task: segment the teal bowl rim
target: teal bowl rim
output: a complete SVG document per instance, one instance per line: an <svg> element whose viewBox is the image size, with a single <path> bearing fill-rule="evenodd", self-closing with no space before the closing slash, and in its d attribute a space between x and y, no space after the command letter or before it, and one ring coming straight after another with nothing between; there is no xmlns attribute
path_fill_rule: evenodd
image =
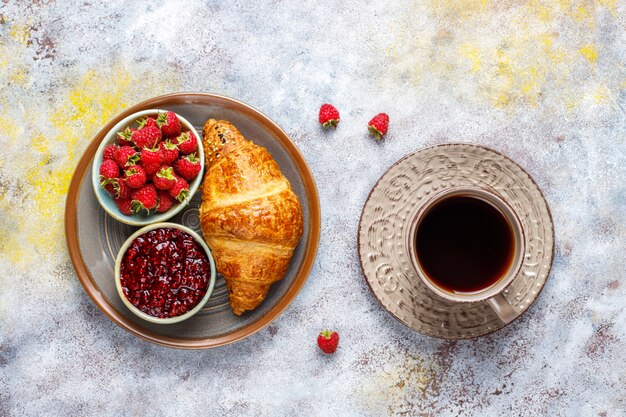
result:
<svg viewBox="0 0 626 417"><path fill-rule="evenodd" d="M215 285L217 273L215 262L210 249L202 237L197 233L191 229L180 224L169 222L161 222L148 225L138 230L129 237L121 247L116 257L114 274L116 287L118 294L122 301L129 310L137 316L144 320L154 323L161 324L173 324L181 322L191 317L201 310L209 299L213 291ZM205 252L209 261L211 270L211 275L206 294L202 299L194 308L179 316L164 318L160 318L152 316L142 311L133 305L125 296L122 289L120 277L121 263L123 256L130 245L136 238L148 232L160 228L173 228L181 230L189 234L198 242Z"/></svg>
<svg viewBox="0 0 626 417"><path fill-rule="evenodd" d="M150 109L137 112L132 114L123 119L112 128L106 135L100 144L94 156L92 168L92 183L95 195L100 205L110 216L123 223L134 226L143 226L168 220L180 212L183 208L187 206L199 188L202 181L205 165L204 153L200 135L191 123L178 113L175 113L181 122L181 124L195 135L198 142L198 156L200 159L201 169L198 175L190 184L189 196L186 200L164 213L153 213L147 216L128 216L120 212L116 206L112 198L107 191L100 187L99 178L99 171L102 160L102 155L105 147L112 143L116 143L116 134L142 117L168 111L161 109Z"/></svg>

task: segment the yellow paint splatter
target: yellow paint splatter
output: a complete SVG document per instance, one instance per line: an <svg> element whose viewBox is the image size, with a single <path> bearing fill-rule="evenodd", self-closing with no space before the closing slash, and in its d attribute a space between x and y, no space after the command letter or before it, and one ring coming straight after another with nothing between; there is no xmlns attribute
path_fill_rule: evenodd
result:
<svg viewBox="0 0 626 417"><path fill-rule="evenodd" d="M402 72L393 67L390 71L401 75L401 80L412 80L421 88L429 88L424 81L438 78L443 83L448 83L462 97L478 97L493 106L511 111L526 106L561 112L574 110L594 88L588 80L578 78L585 60L594 65L602 53L590 40L596 38L594 34L596 17L602 8L615 9L615 2L595 2L575 0L529 0L522 2L457 2L452 0L432 1L425 4L415 2L407 16L428 15L437 23L435 27L422 26L419 32L398 25L394 43L386 49L393 61L402 63ZM604 77L604 81L610 91L618 87L617 82ZM568 27L567 37L560 33L562 27ZM398 77L386 78L397 82ZM424 39L430 40L429 44L424 45ZM405 27L410 25L408 18Z"/></svg>
<svg viewBox="0 0 626 417"><path fill-rule="evenodd" d="M555 65L560 64L566 62L567 58L565 51L555 46L554 41L558 34L551 32L546 32L544 33L540 33L537 37L539 41L542 46L541 53L549 60L551 64Z"/></svg>
<svg viewBox="0 0 626 417"><path fill-rule="evenodd" d="M385 414L394 415L416 415L421 411L420 400L429 396L437 394L439 384L434 365L419 355L406 352L395 352L393 357L381 356L380 361L385 363L380 367L376 367L365 377L357 391L357 399L363 408L377 415Z"/></svg>
<svg viewBox="0 0 626 417"><path fill-rule="evenodd" d="M24 66L15 66L17 67L10 71L8 78L9 82L22 86L26 85L29 81L28 74L28 69Z"/></svg>
<svg viewBox="0 0 626 417"><path fill-rule="evenodd" d="M527 6L532 13L536 16L542 21L547 22L552 20L554 15L553 14L553 5L549 4L545 4L544 2L537 0L532 0L527 3Z"/></svg>
<svg viewBox="0 0 626 417"><path fill-rule="evenodd" d="M78 77L67 76L67 89L58 90L48 106L48 101L31 99L27 106L12 106L8 96L0 97L0 123L3 127L0 138L8 147L9 154L16 154L25 148L31 149L27 158L16 158L6 161L6 165L0 167L0 188L7 183L13 184L14 191L7 197L3 191L0 201L0 248L3 257L22 268L35 259L44 259L65 250L63 223L66 196L71 178L78 159L91 138L112 118L132 102L137 102L153 96L177 90L178 80L174 73L131 70L119 62L103 69L89 70ZM16 44L0 46L0 52L17 55L23 52L23 46ZM9 61L7 72L19 73L22 63ZM17 28L14 35L23 40L19 35ZM17 85L8 88L20 89ZM15 81L21 81L17 75Z"/></svg>
<svg viewBox="0 0 626 417"><path fill-rule="evenodd" d="M474 16L483 14L487 8L488 0L432 0L430 6L442 13L446 14L449 19L455 18L459 18L462 20L466 20Z"/></svg>
<svg viewBox="0 0 626 417"><path fill-rule="evenodd" d="M600 104L606 101L610 98L610 92L606 86L605 85L601 85L596 88L594 95L594 99L597 104Z"/></svg>
<svg viewBox="0 0 626 417"><path fill-rule="evenodd" d="M598 58L598 53L597 49L594 45L590 44L588 44L578 49L579 52L588 62L592 64L596 63L596 62Z"/></svg>
<svg viewBox="0 0 626 417"><path fill-rule="evenodd" d="M3 135L5 135L10 138L16 138L23 133L24 127L17 124L15 120L5 115L0 115L0 126L2 126Z"/></svg>
<svg viewBox="0 0 626 417"><path fill-rule="evenodd" d="M583 6L585 5L579 5L573 10L572 15L576 21L580 23L590 19L591 15L589 11Z"/></svg>
<svg viewBox="0 0 626 417"><path fill-rule="evenodd" d="M26 88L30 80L29 76L33 61L28 48L32 45L31 34L31 25L23 23L14 23L8 31L9 36L0 37L0 69L0 85L6 86L11 84Z"/></svg>
<svg viewBox="0 0 626 417"><path fill-rule="evenodd" d="M128 106L127 99L130 86L135 80L127 69L118 65L109 73L104 73L93 70L87 71L69 91L62 104L50 113L50 123L54 128L56 135L37 135L30 145L38 151L40 169L30 171L26 179L33 192L32 198L38 214L44 223L54 230L44 235L29 234L29 243L46 253L50 253L59 248L59 241L63 238L62 220L65 198L75 165L88 139L92 137L117 113ZM47 165L51 158L51 148L63 148L62 160L55 164ZM149 88L146 91L154 91L157 89Z"/></svg>
<svg viewBox="0 0 626 417"><path fill-rule="evenodd" d="M613 16L616 17L618 16L617 4L617 0L596 0L598 3L608 9Z"/></svg>
<svg viewBox="0 0 626 417"><path fill-rule="evenodd" d="M123 81L117 85L111 84L109 76L91 71L79 79L59 105L50 113L50 119L47 124L52 127L49 131L36 133L28 143L33 152L30 156L37 168L26 168L23 185L28 201L25 205L29 214L17 217L17 235L26 235L26 239L14 246L11 253L12 261L24 264L34 257L49 255L55 253L64 246L62 223L65 197L76 161L76 150L85 147L79 144L95 134L106 120L126 106L123 98L129 76L119 66L115 71L113 79ZM11 135L13 140L18 140L18 135ZM19 138L22 143L25 138Z"/></svg>
<svg viewBox="0 0 626 417"><path fill-rule="evenodd" d="M496 105L500 106L508 104L512 97L512 92L514 81L514 73L512 60L508 52L502 49L495 50L496 61L495 70L496 77L494 77L493 82L489 85L494 87L492 94L492 102Z"/></svg>
<svg viewBox="0 0 626 417"><path fill-rule="evenodd" d="M460 54L471 62L471 70L473 73L478 72L481 68L481 63L480 52L477 46L473 44L469 43L463 43L460 47Z"/></svg>
<svg viewBox="0 0 626 417"><path fill-rule="evenodd" d="M26 24L20 23L16 23L11 26L9 32L9 36L15 41L20 43L24 46L28 46L31 42L31 26Z"/></svg>

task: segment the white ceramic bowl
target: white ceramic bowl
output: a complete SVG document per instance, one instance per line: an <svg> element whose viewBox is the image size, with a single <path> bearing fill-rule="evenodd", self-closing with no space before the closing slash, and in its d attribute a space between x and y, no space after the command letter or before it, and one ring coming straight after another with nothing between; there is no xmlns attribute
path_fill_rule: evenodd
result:
<svg viewBox="0 0 626 417"><path fill-rule="evenodd" d="M164 213L152 213L148 216L140 215L125 215L118 209L110 194L100 186L99 171L102 160L103 152L105 147L111 144L117 144L117 132L123 131L127 127L133 127L136 121L146 116L155 116L160 112L166 112L166 110L154 109L149 109L132 114L122 120L109 131L100 144L94 156L94 161L92 167L92 181L95 194L97 199L104 210L115 219L123 223L136 226L142 226L153 223L166 221L181 211L188 203L199 188L203 177L204 167L204 155L201 138L193 125L180 115L176 114L180 121L184 131L191 131L196 137L198 141L198 149L197 154L200 160L201 169L197 177L190 183L189 196L186 200L181 203L176 203L171 209Z"/></svg>
<svg viewBox="0 0 626 417"><path fill-rule="evenodd" d="M174 223L165 222L148 225L138 230L125 241L117 255L115 266L115 282L118 294L128 309L140 318L150 322L162 324L171 324L183 321L191 317L203 308L210 297L214 287L216 278L216 270L215 263L210 250L202 238L194 231L184 226ZM123 257L131 243L138 237L145 233L160 228L175 228L187 233L193 237L204 250L210 263L211 274L206 294L194 308L181 315L167 318L160 318L149 315L133 305L126 297L123 292L120 279L121 263Z"/></svg>

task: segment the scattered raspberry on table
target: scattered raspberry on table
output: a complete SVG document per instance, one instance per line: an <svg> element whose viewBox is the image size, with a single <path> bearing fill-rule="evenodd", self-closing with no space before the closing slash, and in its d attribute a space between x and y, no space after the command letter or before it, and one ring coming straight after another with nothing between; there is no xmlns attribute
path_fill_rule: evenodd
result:
<svg viewBox="0 0 626 417"><path fill-rule="evenodd" d="M385 113L379 113L371 119L368 124L368 128L370 132L377 140L381 140L383 136L387 133L389 122L389 116Z"/></svg>
<svg viewBox="0 0 626 417"><path fill-rule="evenodd" d="M319 347L323 352L327 354L331 354L335 352L338 346L339 340L339 336L336 331L324 330L318 335L317 342Z"/></svg>
<svg viewBox="0 0 626 417"><path fill-rule="evenodd" d="M331 104L325 103L320 107L319 114L319 121L321 125L325 128L336 127L340 121L340 115L337 109Z"/></svg>

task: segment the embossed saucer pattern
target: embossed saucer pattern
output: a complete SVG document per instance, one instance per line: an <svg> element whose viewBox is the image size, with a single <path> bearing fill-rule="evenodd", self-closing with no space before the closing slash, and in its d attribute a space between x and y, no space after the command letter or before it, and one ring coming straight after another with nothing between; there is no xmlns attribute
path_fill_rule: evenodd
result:
<svg viewBox="0 0 626 417"><path fill-rule="evenodd" d="M535 301L547 280L553 259L554 241L553 224L548 206L540 190L532 178L518 165L500 153L480 146L463 144L452 144L429 147L410 154L393 165L379 180L371 191L362 211L358 234L358 250L363 271L367 281L376 298L387 311L410 328L426 335L448 339L462 339L481 336L506 326L498 318L486 301L472 304L450 302L438 296L424 285L418 277L407 254L406 243L412 216L431 195L451 187L471 185L495 192L507 201L522 222L525 232L525 249L522 268L503 294L512 305L518 318Z"/></svg>

